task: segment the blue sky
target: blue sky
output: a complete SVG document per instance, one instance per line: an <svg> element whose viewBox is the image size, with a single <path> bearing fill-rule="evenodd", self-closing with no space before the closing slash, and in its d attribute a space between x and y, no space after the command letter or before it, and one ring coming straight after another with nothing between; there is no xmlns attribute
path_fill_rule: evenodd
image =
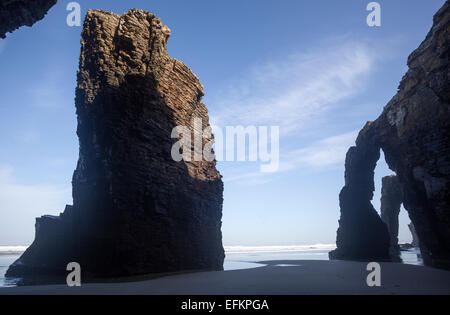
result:
<svg viewBox="0 0 450 315"><path fill-rule="evenodd" d="M209 0L182 1L101 1L79 1L83 16L88 8L101 9L122 13L133 7L147 10L157 15L173 31L167 47L169 54L187 64L197 75L205 87L204 101L208 107L212 122L220 125L280 125L280 169L274 174L261 174L257 162L221 162L217 164L225 180L223 229L224 245L291 245L334 243L339 215L338 194L343 185L344 159L345 153L366 121L376 119L384 106L396 92L398 84L406 69L407 56L420 44L431 27L433 14L442 6L444 0L416 0L378 1L381 5L381 27L369 28L366 23L368 0L327 1ZM0 42L0 245L29 245L34 238L34 218L44 214L56 214L63 210L65 204L71 204L71 178L78 156L74 94L79 53L81 27L66 26L66 1L59 0L44 19L33 26L19 29ZM381 177L390 174L384 162L380 162L376 172L375 208L379 207ZM407 213L401 213L400 241L410 241Z"/></svg>

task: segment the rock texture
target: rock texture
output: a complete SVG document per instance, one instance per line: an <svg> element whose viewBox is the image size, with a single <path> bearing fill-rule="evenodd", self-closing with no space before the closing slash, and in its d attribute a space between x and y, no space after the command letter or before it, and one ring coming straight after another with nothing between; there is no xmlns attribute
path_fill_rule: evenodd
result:
<svg viewBox="0 0 450 315"><path fill-rule="evenodd" d="M377 162L380 157L380 149L374 146L366 144L367 141L361 133L357 141L358 145L349 149L346 157L345 168L345 185L339 194L341 213L337 235L337 249L329 253L330 259L369 260L390 260L389 250L390 244L390 239L387 227L381 219L371 203L375 187L374 184L374 171Z"/></svg>
<svg viewBox="0 0 450 315"><path fill-rule="evenodd" d="M400 260L400 248L398 243L399 223L399 218L400 208L403 201L403 193L400 184L396 175L382 177L381 202L381 219L387 226L390 238L390 257L394 260Z"/></svg>
<svg viewBox="0 0 450 315"><path fill-rule="evenodd" d="M193 132L192 117L202 118L204 128L209 126L206 106L200 101L203 95L203 86L187 66L167 54L166 49L170 31L157 17L145 11L133 9L121 16L110 12L89 10L85 19L81 43L80 67L76 92L76 103L80 148L78 164L73 176L73 207L69 207L60 218L38 218L36 240L18 262L9 269L8 275L23 275L27 270L36 271L48 270L52 273L63 270L70 261L79 262L84 273L96 276L119 276L185 270L222 270L224 256L221 229L223 183L213 161L175 162L171 156L171 147L177 139L170 138L174 126L186 126ZM53 256L41 259L50 250ZM213 139L203 138L204 143Z"/></svg>
<svg viewBox="0 0 450 315"><path fill-rule="evenodd" d="M450 94L449 67L450 37L450 4L448 0L435 15L432 28L424 41L408 58L408 71L400 83L398 92L386 106L378 119L368 123L360 132L355 146L349 149L346 162L346 183L340 195L341 207L341 218L337 238L337 250L329 254L331 258L349 259L358 258L369 259L388 258L389 236L387 229L380 228L381 220L374 212L370 202L373 189L373 170L381 148L384 152L387 164L397 175L404 192L404 206L407 210L420 238L421 250L425 264L437 267L449 268L450 264Z"/></svg>
<svg viewBox="0 0 450 315"><path fill-rule="evenodd" d="M414 247L419 247L419 239L413 223L411 223L407 225L412 235L412 239L411 246Z"/></svg>
<svg viewBox="0 0 450 315"><path fill-rule="evenodd" d="M7 32L12 32L22 26L31 26L39 20L43 19L48 10L56 4L57 0L2 0L0 3L0 38L5 38Z"/></svg>

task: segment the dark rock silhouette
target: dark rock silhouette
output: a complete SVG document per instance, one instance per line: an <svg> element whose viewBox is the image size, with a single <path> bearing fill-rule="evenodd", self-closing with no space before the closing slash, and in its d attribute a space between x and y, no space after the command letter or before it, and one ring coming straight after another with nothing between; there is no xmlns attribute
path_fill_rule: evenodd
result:
<svg viewBox="0 0 450 315"><path fill-rule="evenodd" d="M422 255L426 265L445 268L450 268L450 84L449 76L450 28L450 4L448 0L435 15L432 28L423 42L408 58L408 71L401 81L398 92L385 107L380 117L373 122L369 122L360 132L355 145L347 152L346 171L346 184L340 195L341 207L341 218L337 235L337 249L330 254L330 258L349 259L371 259L388 258L389 236L387 229L380 228L381 220L374 211L370 203L373 189L373 170L382 148L387 164L396 173L404 195L404 206L407 210L419 236Z"/></svg>
<svg viewBox="0 0 450 315"><path fill-rule="evenodd" d="M5 38L7 32L12 32L22 26L28 26L30 27L39 20L43 19L48 10L56 4L57 0L2 0L0 3L0 38Z"/></svg>
<svg viewBox="0 0 450 315"><path fill-rule="evenodd" d="M412 240L411 245L413 247L417 247L421 246L418 244L420 244L418 236L413 223L407 224L412 236Z"/></svg>
<svg viewBox="0 0 450 315"><path fill-rule="evenodd" d="M387 226L390 237L390 256L392 260L400 260L400 247L398 243L399 223L399 218L400 208L403 201L403 193L400 184L396 175L382 177L381 202L381 219Z"/></svg>
<svg viewBox="0 0 450 315"><path fill-rule="evenodd" d="M121 16L110 12L89 10L84 23L76 99L80 148L78 164L73 176L73 207L68 207L60 217L43 217L37 221L36 238L33 244L8 271L8 276L22 276L27 274L64 272L68 262L79 262L84 275L106 277L186 270L223 270L224 251L222 244L221 228L223 183L213 161L174 162L170 150L177 139L170 138L174 126L186 126L192 132L194 127L191 118L202 118L203 129L209 126L206 106L200 102L203 95L203 86L187 66L167 54L166 47L170 31L157 17L145 11L133 9ZM203 144L213 139L203 137Z"/></svg>
<svg viewBox="0 0 450 315"><path fill-rule="evenodd" d="M345 169L345 186L339 195L341 211L337 236L337 249L329 253L330 259L373 260L390 260L389 254L390 239L387 227L381 219L371 203L375 187L373 178L376 164L380 156L380 149L370 144L370 140L365 140L365 134L360 134L357 140L357 146L350 148L346 156Z"/></svg>

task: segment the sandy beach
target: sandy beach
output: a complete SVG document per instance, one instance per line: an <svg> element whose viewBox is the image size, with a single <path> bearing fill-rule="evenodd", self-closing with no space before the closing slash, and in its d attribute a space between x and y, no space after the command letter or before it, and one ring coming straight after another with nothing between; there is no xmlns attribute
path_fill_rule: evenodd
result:
<svg viewBox="0 0 450 315"><path fill-rule="evenodd" d="M314 261L308 260L296 261L286 260L258 262L266 266L250 269L210 272L189 273L163 277L151 280L115 283L93 283L85 284L80 287L68 287L64 285L32 286L5 288L0 288L0 295L56 294L61 295L76 295L83 294L92 295L119 294L132 295L136 294L173 295L286 295L309 294L382 294L388 295L395 294L450 294L450 271L435 269L427 267L393 263L381 263L381 287L367 287L366 278L369 273L366 269L367 263L346 261Z"/></svg>

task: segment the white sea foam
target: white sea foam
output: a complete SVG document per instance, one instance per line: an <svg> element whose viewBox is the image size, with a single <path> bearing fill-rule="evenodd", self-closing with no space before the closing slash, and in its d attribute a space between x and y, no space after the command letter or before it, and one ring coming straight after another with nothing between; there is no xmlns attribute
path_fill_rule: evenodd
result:
<svg viewBox="0 0 450 315"><path fill-rule="evenodd" d="M326 250L332 250L336 248L336 244L315 244L313 245L297 245L275 246L224 246L225 252L228 253L255 253L288 252L306 252Z"/></svg>
<svg viewBox="0 0 450 315"><path fill-rule="evenodd" d="M21 254L27 249L28 246L0 246L0 255Z"/></svg>
<svg viewBox="0 0 450 315"><path fill-rule="evenodd" d="M274 246L224 246L225 252L228 253L261 253L268 252L266 253L275 252L307 252L325 250L332 250L336 248L336 244L315 244L313 245L296 245ZM28 246L0 246L0 255L9 254L21 254L26 250Z"/></svg>

